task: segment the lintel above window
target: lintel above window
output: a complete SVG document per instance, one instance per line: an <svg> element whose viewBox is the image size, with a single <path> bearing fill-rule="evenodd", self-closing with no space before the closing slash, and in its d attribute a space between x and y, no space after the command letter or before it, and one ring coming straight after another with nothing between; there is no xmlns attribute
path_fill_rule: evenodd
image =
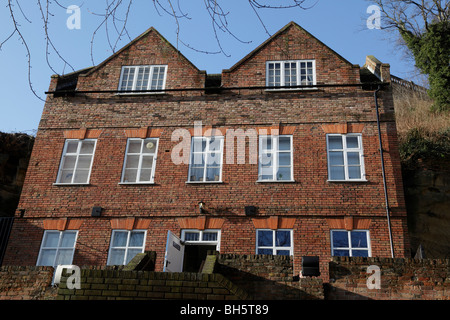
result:
<svg viewBox="0 0 450 320"><path fill-rule="evenodd" d="M123 66L121 73L118 90L128 92L123 92L120 94L149 94L162 93L165 88L167 71L167 65L143 65L139 66ZM148 90L154 90L156 91L144 92Z"/></svg>

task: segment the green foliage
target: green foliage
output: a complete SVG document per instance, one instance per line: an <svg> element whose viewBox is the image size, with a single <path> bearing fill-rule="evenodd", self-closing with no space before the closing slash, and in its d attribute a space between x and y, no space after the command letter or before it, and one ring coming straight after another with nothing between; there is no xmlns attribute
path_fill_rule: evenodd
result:
<svg viewBox="0 0 450 320"><path fill-rule="evenodd" d="M429 82L430 86L429 93L430 97L434 99L433 110L440 111L450 110L450 21L443 21L430 24L425 32L420 35L416 35L411 32L401 28L400 33L402 37L413 54L415 59L416 65L421 71L429 76Z"/></svg>
<svg viewBox="0 0 450 320"><path fill-rule="evenodd" d="M404 167L409 168L413 168L417 166L420 161L425 161L431 163L436 162L444 162L448 163L450 160L450 128L443 132L429 133L419 128L414 128L409 131L406 136L400 144L400 156Z"/></svg>

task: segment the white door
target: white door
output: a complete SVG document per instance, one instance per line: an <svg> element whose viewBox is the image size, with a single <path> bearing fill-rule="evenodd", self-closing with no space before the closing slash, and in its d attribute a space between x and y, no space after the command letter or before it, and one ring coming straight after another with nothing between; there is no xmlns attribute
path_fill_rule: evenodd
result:
<svg viewBox="0 0 450 320"><path fill-rule="evenodd" d="M180 238L179 238L173 233L169 229L168 233L166 247L164 265L164 272L182 272L183 267L184 249L185 247Z"/></svg>

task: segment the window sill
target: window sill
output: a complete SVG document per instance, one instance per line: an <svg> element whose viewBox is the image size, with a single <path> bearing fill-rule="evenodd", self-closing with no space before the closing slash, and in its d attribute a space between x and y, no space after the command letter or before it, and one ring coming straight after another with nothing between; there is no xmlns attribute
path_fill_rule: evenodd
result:
<svg viewBox="0 0 450 320"><path fill-rule="evenodd" d="M316 91L320 89L317 87L308 87L306 88L283 88L277 89L275 88L265 89L265 92L289 92L310 91Z"/></svg>
<svg viewBox="0 0 450 320"><path fill-rule="evenodd" d="M297 181L293 180L257 180L256 183L294 183Z"/></svg>
<svg viewBox="0 0 450 320"><path fill-rule="evenodd" d="M153 182L121 182L117 184L121 185L155 185L155 183Z"/></svg>
<svg viewBox="0 0 450 320"><path fill-rule="evenodd" d="M350 183L355 182L364 183L369 182L369 181L365 179L355 180L329 180L328 178L327 182L334 183Z"/></svg>
<svg viewBox="0 0 450 320"><path fill-rule="evenodd" d="M223 183L223 181L186 181L186 184L219 184Z"/></svg>
<svg viewBox="0 0 450 320"><path fill-rule="evenodd" d="M126 92L116 93L116 96L135 96L152 95L163 95L167 94L167 93L163 91L159 92L159 91L157 92Z"/></svg>
<svg viewBox="0 0 450 320"><path fill-rule="evenodd" d="M54 186L89 186L92 184L88 183L53 183Z"/></svg>

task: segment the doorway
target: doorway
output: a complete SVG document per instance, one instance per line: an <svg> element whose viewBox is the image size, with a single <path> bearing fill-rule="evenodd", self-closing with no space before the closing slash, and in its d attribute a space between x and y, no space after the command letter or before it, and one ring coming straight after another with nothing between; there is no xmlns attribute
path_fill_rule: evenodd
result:
<svg viewBox="0 0 450 320"><path fill-rule="evenodd" d="M192 272L196 273L200 271L206 259L208 251L219 251L220 245L220 230L204 230L188 229L182 231L182 240L185 245L183 268L183 272Z"/></svg>

